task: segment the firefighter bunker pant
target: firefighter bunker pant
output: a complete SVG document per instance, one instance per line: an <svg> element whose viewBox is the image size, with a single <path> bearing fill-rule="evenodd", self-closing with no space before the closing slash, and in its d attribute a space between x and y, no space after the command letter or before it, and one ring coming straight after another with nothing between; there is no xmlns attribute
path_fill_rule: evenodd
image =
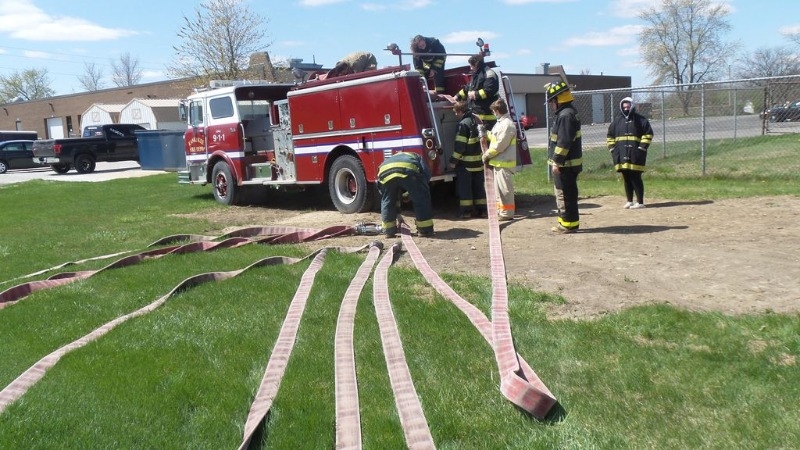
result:
<svg viewBox="0 0 800 450"><path fill-rule="evenodd" d="M459 201L459 213L462 217L467 215L484 216L486 215L487 202L484 184L484 171L482 165L478 171L470 171L462 164L456 165L456 188Z"/></svg>
<svg viewBox="0 0 800 450"><path fill-rule="evenodd" d="M381 195L381 212L382 226L384 233L387 237L394 237L398 230L396 220L399 213L402 195L404 191L408 193L415 212L417 232L424 234L433 234L433 226L431 198L428 180L424 179L420 172L405 170L402 175L392 177L385 183L378 181L378 189Z"/></svg>
<svg viewBox="0 0 800 450"><path fill-rule="evenodd" d="M554 181L556 192L559 190L563 191L564 208L560 213L558 219L558 223L565 228L570 229L578 229L580 224L579 219L579 210L578 203L579 193L577 181L579 173L566 169L562 168L560 174L555 176Z"/></svg>

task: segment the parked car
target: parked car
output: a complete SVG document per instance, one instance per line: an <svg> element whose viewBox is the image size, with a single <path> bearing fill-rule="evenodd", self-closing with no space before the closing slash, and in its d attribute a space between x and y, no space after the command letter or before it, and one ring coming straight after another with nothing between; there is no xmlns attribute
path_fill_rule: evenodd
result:
<svg viewBox="0 0 800 450"><path fill-rule="evenodd" d="M800 120L800 100L792 102L785 106L774 106L766 111L765 114L768 118L770 122L796 121Z"/></svg>
<svg viewBox="0 0 800 450"><path fill-rule="evenodd" d="M525 131L536 126L538 122L537 116L533 115L527 115L523 113L520 119L520 123Z"/></svg>
<svg viewBox="0 0 800 450"><path fill-rule="evenodd" d="M34 140L11 140L9 141L0 142L0 175L11 169L38 168L43 166L34 161L32 149Z"/></svg>

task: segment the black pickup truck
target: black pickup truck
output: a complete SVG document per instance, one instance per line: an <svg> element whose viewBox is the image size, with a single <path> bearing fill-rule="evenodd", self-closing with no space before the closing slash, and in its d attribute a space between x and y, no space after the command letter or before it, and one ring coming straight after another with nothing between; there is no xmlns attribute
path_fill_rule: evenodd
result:
<svg viewBox="0 0 800 450"><path fill-rule="evenodd" d="M53 170L58 173L66 173L73 167L81 174L94 172L97 161L113 162L115 161L140 160L135 132L146 130L143 126L132 124L109 124L99 126L87 127L84 131L84 137L59 139L35 140L33 146L33 160L43 165L50 165Z"/></svg>

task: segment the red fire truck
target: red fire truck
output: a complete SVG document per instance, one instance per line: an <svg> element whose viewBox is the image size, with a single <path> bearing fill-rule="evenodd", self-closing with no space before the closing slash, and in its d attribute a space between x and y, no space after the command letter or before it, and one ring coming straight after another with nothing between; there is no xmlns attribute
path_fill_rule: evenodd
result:
<svg viewBox="0 0 800 450"><path fill-rule="evenodd" d="M447 162L453 150L457 121L448 98L429 93L427 81L406 64L328 79L317 79L298 84L254 84L240 83L194 93L181 103L181 117L189 124L184 136L187 170L178 174L181 183L211 184L216 201L226 204L241 204L249 192L268 196L265 187L284 188L303 188L326 185L334 206L344 214L372 210L377 206L375 182L378 167L386 157L400 151L420 153L430 166L433 182L453 180L455 174L447 169ZM469 82L469 67L460 67L446 70L447 94L453 95ZM531 163L524 132L519 126L518 149L522 165ZM501 94L513 105L508 80L501 77Z"/></svg>

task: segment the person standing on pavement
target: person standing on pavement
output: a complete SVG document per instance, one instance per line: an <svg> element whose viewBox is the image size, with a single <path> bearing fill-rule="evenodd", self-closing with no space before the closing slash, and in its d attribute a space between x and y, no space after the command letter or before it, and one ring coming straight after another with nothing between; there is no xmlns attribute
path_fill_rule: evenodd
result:
<svg viewBox="0 0 800 450"><path fill-rule="evenodd" d="M413 64L414 68L422 73L426 81L431 75L434 79L434 91L438 94L443 94L445 90L444 73L444 69L446 58L446 50L439 40L435 38L416 35L411 42L411 51L413 55Z"/></svg>
<svg viewBox="0 0 800 450"><path fill-rule="evenodd" d="M648 119L636 111L635 103L631 97L625 97L620 102L620 113L609 126L607 136L607 143L616 171L622 174L627 202L622 207L626 209L637 209L644 208L644 187L642 176L645 168L648 149L653 137L653 130ZM637 197L634 203L634 192Z"/></svg>
<svg viewBox="0 0 800 450"><path fill-rule="evenodd" d="M496 119L491 110L492 103L499 98L499 80L497 74L489 67L485 63L482 55L472 55L468 60L471 71L471 82L456 94L456 100L468 100L469 107L482 121L487 130L491 130L495 123Z"/></svg>
<svg viewBox="0 0 800 450"><path fill-rule="evenodd" d="M561 233L572 233L578 231L580 223L579 219L578 200L579 193L577 182L578 176L582 169L582 149L581 126L577 111L573 104L574 98L568 86L564 81L545 84L546 100L554 114L554 118L550 133L550 139L548 145L548 162L551 168L557 198L559 190L563 193L563 209L559 213L557 224L550 230Z"/></svg>
<svg viewBox="0 0 800 450"><path fill-rule="evenodd" d="M449 161L456 172L456 188L459 201L459 217L463 219L474 217L485 217L487 204L484 183L484 168L481 156L482 152L476 119L473 115L472 111L467 108L467 103L463 101L457 101L454 105L453 110L459 121L457 128L453 153Z"/></svg>
<svg viewBox="0 0 800 450"><path fill-rule="evenodd" d="M377 184L378 190L381 195L381 208L382 230L387 238L394 238L398 230L396 220L400 210L400 205L403 193L407 192L412 203L416 219L416 228L420 237L431 237L434 233L434 228L431 197L429 185L430 171L427 165L417 153L399 152L386 159L379 167L377 177Z"/></svg>
<svg viewBox="0 0 800 450"><path fill-rule="evenodd" d="M493 169L494 182L497 198L497 211L498 219L502 221L513 219L515 214L515 191L513 181L513 175L517 163L516 156L517 130L514 122L511 118L505 101L501 98L493 102L490 107L497 120L492 130L485 133L481 138L481 145L483 152L482 160L484 164L488 165Z"/></svg>

